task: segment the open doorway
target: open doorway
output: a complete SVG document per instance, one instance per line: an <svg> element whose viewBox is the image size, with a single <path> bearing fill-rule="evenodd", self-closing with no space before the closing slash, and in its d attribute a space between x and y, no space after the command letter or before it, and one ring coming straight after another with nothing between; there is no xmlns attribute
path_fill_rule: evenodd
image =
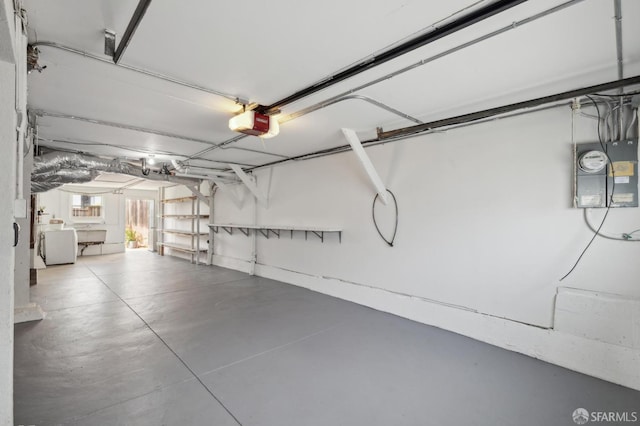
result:
<svg viewBox="0 0 640 426"><path fill-rule="evenodd" d="M126 199L125 212L125 245L127 250L143 249L154 250L155 241L154 234L155 230L154 211L154 201L142 199Z"/></svg>

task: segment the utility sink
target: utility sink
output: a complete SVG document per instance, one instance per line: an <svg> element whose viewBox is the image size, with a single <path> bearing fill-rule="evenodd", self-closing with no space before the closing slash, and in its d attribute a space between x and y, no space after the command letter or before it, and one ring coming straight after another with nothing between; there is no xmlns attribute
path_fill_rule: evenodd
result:
<svg viewBox="0 0 640 426"><path fill-rule="evenodd" d="M95 244L103 244L106 239L106 230L99 230L76 230L78 240L78 244L92 243Z"/></svg>
<svg viewBox="0 0 640 426"><path fill-rule="evenodd" d="M89 246L96 245L100 245L100 254L102 254L102 246L105 242L106 238L106 230L98 230L100 229L92 230L83 229L81 230L76 230L77 238L77 244L82 247L80 251L81 257Z"/></svg>

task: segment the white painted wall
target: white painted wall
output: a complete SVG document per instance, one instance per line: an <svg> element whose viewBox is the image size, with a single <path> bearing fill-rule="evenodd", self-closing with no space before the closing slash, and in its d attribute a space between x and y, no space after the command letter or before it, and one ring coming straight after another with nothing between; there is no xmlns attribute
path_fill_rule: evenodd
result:
<svg viewBox="0 0 640 426"><path fill-rule="evenodd" d="M29 254L30 232L30 217L28 206L25 211L19 212L16 205L13 212L20 227L20 239L18 245L15 250L15 304L16 308L29 304ZM19 202L23 208L29 205L27 200L29 196L28 188L25 193L25 185L30 183L31 168L33 163L32 156L33 152L31 150L31 155L24 156L16 159L22 162L22 169L17 168L16 180L22 185L22 193L18 195L18 190L16 190L16 198L22 198ZM16 97L16 109L26 116L27 110L27 100L26 83L27 75L26 68L22 67L16 67L18 79L17 86L22 88L20 95ZM17 46L16 51L20 52L27 47L26 35L20 34L17 37ZM17 126L22 126L22 132L26 131L26 122L22 124L17 122ZM23 58L24 54L17 58L17 64ZM24 140L20 140L17 146L22 143L24 148Z"/></svg>
<svg viewBox="0 0 640 426"><path fill-rule="evenodd" d="M33 164L33 148L29 148L29 152L24 158L24 174L22 178L24 186L24 197L27 203L27 217L17 218L15 219L21 228L19 243L15 250L15 269L14 267L15 297L14 323L18 323L43 319L43 311L39 305L30 301L30 279L31 257L30 239L31 227L31 214L30 191L31 172Z"/></svg>
<svg viewBox="0 0 640 426"><path fill-rule="evenodd" d="M0 4L0 145L5 155L0 156L0 186L7 202L0 203L0 425L9 426L13 424L13 326L14 304L14 250L12 246L13 240L13 203L8 200L13 200L15 192L15 156L10 154L16 152L15 85L15 74L13 8L13 3L9 0L3 0Z"/></svg>
<svg viewBox="0 0 640 426"><path fill-rule="evenodd" d="M306 287L434 325L635 388L640 388L640 351L551 330L554 324L555 299L559 286L616 294L623 299L640 298L638 285L640 244L597 239L574 273L560 284L559 279L568 271L592 235L582 220L582 211L571 207L572 170L572 132L571 111L566 107L419 137L366 149L386 185L396 194L399 206L399 226L395 247L390 248L378 237L371 219L371 205L375 192L353 152L274 167L268 209L258 208L258 224L340 226L344 228L342 245L333 236L326 237L324 245L314 238L304 241L304 235L268 240L258 236L256 273ZM250 239L239 233L230 236L222 232L215 235L214 263L247 270L251 252ZM216 192L214 222L252 223L252 201L239 211L223 191ZM639 209L617 209L611 212L605 228L622 232L640 228ZM576 117L576 142L593 141L596 136L594 120ZM259 186L266 187L268 170L257 171ZM588 328L597 319L586 314L583 326ZM336 128L335 145L346 144Z"/></svg>
<svg viewBox="0 0 640 426"><path fill-rule="evenodd" d="M30 234L31 230L30 205L30 193L29 189L31 173L33 162L33 149L28 146L32 143L27 136L28 125L27 120L27 78L26 59L27 37L22 31L22 24L15 24L19 30L14 36L15 46L16 80L14 84L18 89L14 108L20 113L16 116L21 117L16 124L20 129L20 135L16 147L22 148L22 152L17 152L15 160L18 164L16 168L16 184L20 186L15 189L15 197L14 211L15 221L20 227L20 235L18 244L15 249L14 284L14 323L37 320L42 319L42 311L39 306L30 302Z"/></svg>
<svg viewBox="0 0 640 426"><path fill-rule="evenodd" d="M13 326L14 304L14 250L12 246L13 240L13 202L2 202L0 206L0 425L12 425L13 395ZM10 152L15 152L15 119L13 99L14 99L14 65L0 60L0 141L3 151ZM6 197L11 200L15 185L15 158L10 155L2 155L0 159L0 169L4 170L0 175L0 186L5 194L11 194Z"/></svg>
<svg viewBox="0 0 640 426"><path fill-rule="evenodd" d="M126 199L144 199L157 200L157 191L137 190L124 190L118 194L110 193L109 189L86 186L79 186L68 185L61 189L54 189L47 192L38 194L38 206L46 206L47 220L54 217L62 219L65 223L65 227L74 227L78 229L106 229L106 241L102 248L98 246L90 246L85 250L84 255L93 255L125 252L124 235L126 224L125 212L126 208ZM82 193L109 192L103 195L104 211L104 219L91 223L79 221L75 222L71 214L71 198L73 192Z"/></svg>
<svg viewBox="0 0 640 426"><path fill-rule="evenodd" d="M21 227L20 240L18 245L15 250L16 254L15 265L15 307L26 306L29 302L30 260L30 213L28 213L26 218L17 218L16 221ZM26 189L28 190L30 183L31 168L33 161L32 156L28 155L25 159L25 170L23 180ZM27 193L25 198L29 198L29 193Z"/></svg>

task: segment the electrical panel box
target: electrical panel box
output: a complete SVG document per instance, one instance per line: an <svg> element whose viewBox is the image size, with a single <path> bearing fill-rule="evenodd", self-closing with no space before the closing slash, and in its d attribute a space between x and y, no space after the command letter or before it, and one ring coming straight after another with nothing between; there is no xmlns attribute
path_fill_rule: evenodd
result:
<svg viewBox="0 0 640 426"><path fill-rule="evenodd" d="M606 155L603 154L605 159L605 164L598 169L595 164L589 167L586 165L579 164L590 156L594 157L593 153L602 152L602 146L597 143L584 143L576 145L574 151L574 166L576 171L575 180L575 192L574 201L575 207L581 208L598 207L606 207L606 198L607 190L606 185L607 181L606 170Z"/></svg>
<svg viewBox="0 0 640 426"><path fill-rule="evenodd" d="M607 187L607 200L612 202L611 207L638 207L638 175L637 171L638 161L638 139L628 139L628 140L609 142L606 147L610 159L613 165L609 167Z"/></svg>
<svg viewBox="0 0 640 426"><path fill-rule="evenodd" d="M598 208L611 207L638 207L638 139L628 139L620 141L608 142L603 147L599 142L576 144L574 151L575 179L574 198L574 206L580 208Z"/></svg>

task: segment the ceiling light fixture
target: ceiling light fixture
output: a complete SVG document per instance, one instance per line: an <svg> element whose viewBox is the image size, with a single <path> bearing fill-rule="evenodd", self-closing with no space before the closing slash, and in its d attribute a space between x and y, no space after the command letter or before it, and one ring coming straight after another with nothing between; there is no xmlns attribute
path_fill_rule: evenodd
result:
<svg viewBox="0 0 640 426"><path fill-rule="evenodd" d="M150 154L148 160L147 158L147 163L150 165L154 165L156 161L155 160L155 156L152 154Z"/></svg>
<svg viewBox="0 0 640 426"><path fill-rule="evenodd" d="M277 120L270 116L258 113L252 110L253 111L246 111L231 118L229 122L229 127L231 130L264 138L270 138L276 136L279 132L279 124Z"/></svg>

